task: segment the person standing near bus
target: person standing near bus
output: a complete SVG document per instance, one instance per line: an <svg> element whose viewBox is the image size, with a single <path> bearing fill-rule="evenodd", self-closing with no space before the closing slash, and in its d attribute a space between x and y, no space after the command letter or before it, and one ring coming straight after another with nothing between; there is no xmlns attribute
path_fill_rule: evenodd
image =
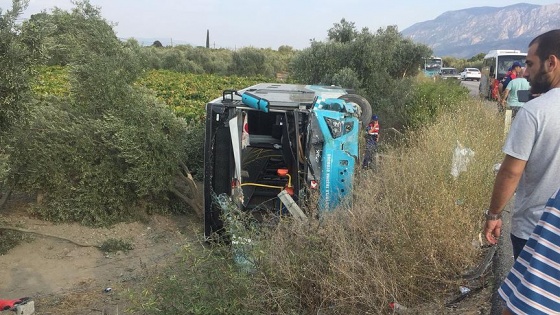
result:
<svg viewBox="0 0 560 315"><path fill-rule="evenodd" d="M543 314L560 313L560 297L558 293L558 280L549 286L550 279L560 279L560 268L555 262L560 254L558 249L559 243L548 243L553 246L543 251L533 247L533 243L527 243L543 213L547 202L560 185L560 123L560 47L560 28L540 35L530 42L526 62L527 67L524 74L531 86L531 93L541 95L525 104L518 113L508 134L503 150L506 155L496 177L489 207L485 214L486 221L483 233L490 244L496 244L500 236L502 227L501 212L516 191L515 205L512 216L511 231L511 239L516 263L498 291L508 306L502 314ZM532 265L537 254L539 263Z"/></svg>
<svg viewBox="0 0 560 315"><path fill-rule="evenodd" d="M500 89L502 93L509 83L512 80L518 77L520 77L520 72L522 68L522 67L521 63L516 61L512 65L510 70L506 76L505 76L501 82Z"/></svg>
<svg viewBox="0 0 560 315"><path fill-rule="evenodd" d="M379 132L380 128L377 115L373 115L370 122L366 128L366 145L364 158L363 163L363 168L368 168L372 160L377 152L377 146L379 138Z"/></svg>
<svg viewBox="0 0 560 315"><path fill-rule="evenodd" d="M501 102L506 99L505 98L502 94L503 94L505 89L509 83L510 82L518 77L520 77L519 73L520 73L522 67L521 63L520 63L516 61L512 65L510 69L504 78L500 81L498 89L499 90L498 99L499 107L502 113L505 109L505 103Z"/></svg>
<svg viewBox="0 0 560 315"><path fill-rule="evenodd" d="M521 68L515 79L511 80L504 90L504 94L501 103L502 109L507 103L507 108L512 110L512 118L514 118L517 113L524 103L519 101L517 92L523 90L530 90L530 85L526 78L523 77L525 68Z"/></svg>

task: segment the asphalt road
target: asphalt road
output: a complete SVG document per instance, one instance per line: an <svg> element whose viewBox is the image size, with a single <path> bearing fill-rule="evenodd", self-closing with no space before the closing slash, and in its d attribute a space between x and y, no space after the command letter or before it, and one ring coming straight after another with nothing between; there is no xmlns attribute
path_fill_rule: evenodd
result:
<svg viewBox="0 0 560 315"><path fill-rule="evenodd" d="M479 81L461 81L461 84L469 89L470 93L468 93L472 96L477 97L479 93Z"/></svg>
<svg viewBox="0 0 560 315"><path fill-rule="evenodd" d="M503 303L497 292L497 290L509 272L514 262L512 245L510 240L511 222L511 217L513 206L515 195L503 211L502 228L502 234L499 239L498 246L493 261L492 270L493 270L495 289L492 298L492 305L490 315L496 315L501 314Z"/></svg>

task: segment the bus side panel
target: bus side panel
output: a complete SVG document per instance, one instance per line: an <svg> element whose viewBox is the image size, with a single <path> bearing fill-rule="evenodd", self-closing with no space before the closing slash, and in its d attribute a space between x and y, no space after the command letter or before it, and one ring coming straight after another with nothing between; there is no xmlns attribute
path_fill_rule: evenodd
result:
<svg viewBox="0 0 560 315"><path fill-rule="evenodd" d="M483 66L481 70L481 78L479 88L479 93L481 97L492 101L492 85L495 78L496 64L496 58L492 57L493 58L487 58L483 60Z"/></svg>

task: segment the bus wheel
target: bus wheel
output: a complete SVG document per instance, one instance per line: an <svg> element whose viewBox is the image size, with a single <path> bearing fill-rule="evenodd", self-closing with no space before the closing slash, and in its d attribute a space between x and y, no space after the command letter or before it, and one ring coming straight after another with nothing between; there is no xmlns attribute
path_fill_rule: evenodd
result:
<svg viewBox="0 0 560 315"><path fill-rule="evenodd" d="M362 124L364 128L368 125L371 120L372 114L372 108L369 102L363 97L359 95L355 94L346 94L339 97L341 99L347 102L351 102L356 104L359 108L359 112L361 111L360 117L358 117Z"/></svg>

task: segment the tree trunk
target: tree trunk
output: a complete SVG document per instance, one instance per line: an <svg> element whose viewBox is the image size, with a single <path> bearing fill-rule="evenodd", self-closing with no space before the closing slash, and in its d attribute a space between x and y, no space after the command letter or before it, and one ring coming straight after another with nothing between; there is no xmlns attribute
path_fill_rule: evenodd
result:
<svg viewBox="0 0 560 315"><path fill-rule="evenodd" d="M181 162L179 171L170 185L170 191L176 196L182 200L194 210L197 215L201 218L203 217L203 206L201 201L202 197L192 176L187 166Z"/></svg>

